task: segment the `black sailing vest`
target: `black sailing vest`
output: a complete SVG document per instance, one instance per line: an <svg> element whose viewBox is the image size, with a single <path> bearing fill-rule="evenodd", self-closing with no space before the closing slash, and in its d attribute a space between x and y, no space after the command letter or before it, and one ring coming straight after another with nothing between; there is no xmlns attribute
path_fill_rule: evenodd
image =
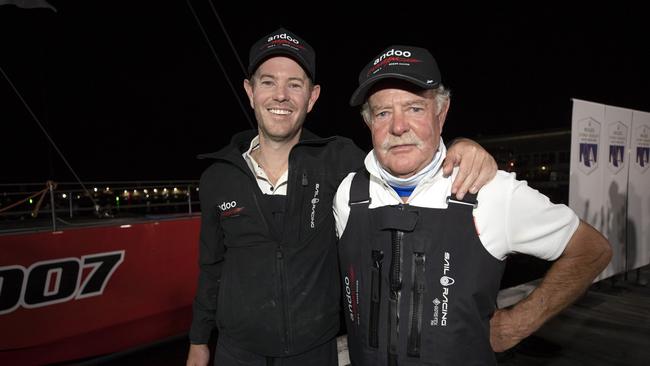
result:
<svg viewBox="0 0 650 366"><path fill-rule="evenodd" d="M339 242L339 253L344 292L344 303L350 359L353 366L404 365L497 365L489 340L489 320L496 306L496 299L505 264L488 253L478 238L472 214L475 195L462 201L448 200L448 209L423 208L404 204L369 209L369 174L364 170L355 174L350 191L350 213L344 233Z"/></svg>

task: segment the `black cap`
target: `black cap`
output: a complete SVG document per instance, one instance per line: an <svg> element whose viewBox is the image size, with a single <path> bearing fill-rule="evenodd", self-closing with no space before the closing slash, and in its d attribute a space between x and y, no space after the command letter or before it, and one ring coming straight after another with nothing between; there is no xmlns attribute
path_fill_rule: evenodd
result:
<svg viewBox="0 0 650 366"><path fill-rule="evenodd" d="M298 62L312 81L315 81L315 53L312 47L306 41L284 28L281 28L258 40L251 48L249 54L249 64L248 68L249 78L253 74L261 63L272 56L281 55L289 57Z"/></svg>
<svg viewBox="0 0 650 366"><path fill-rule="evenodd" d="M435 60L429 51L423 48L399 45L395 45L387 48L369 62L364 68L359 75L359 86L353 94L350 100L350 106L359 106L365 102L367 91L377 82L383 79L391 78L405 80L425 89L433 89L438 87L441 82L441 78L439 69Z"/></svg>

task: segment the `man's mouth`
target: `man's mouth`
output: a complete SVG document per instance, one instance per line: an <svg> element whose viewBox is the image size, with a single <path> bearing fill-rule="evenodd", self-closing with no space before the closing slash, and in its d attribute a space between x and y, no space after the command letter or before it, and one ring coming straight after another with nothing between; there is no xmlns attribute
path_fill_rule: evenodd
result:
<svg viewBox="0 0 650 366"><path fill-rule="evenodd" d="M393 152L398 152L402 151L407 150L416 146L415 144L396 144L398 145L394 145L390 146L388 150L395 151Z"/></svg>
<svg viewBox="0 0 650 366"><path fill-rule="evenodd" d="M287 109L282 109L272 108L268 108L270 109L266 109L272 114L281 115L288 115L292 113L292 111Z"/></svg>

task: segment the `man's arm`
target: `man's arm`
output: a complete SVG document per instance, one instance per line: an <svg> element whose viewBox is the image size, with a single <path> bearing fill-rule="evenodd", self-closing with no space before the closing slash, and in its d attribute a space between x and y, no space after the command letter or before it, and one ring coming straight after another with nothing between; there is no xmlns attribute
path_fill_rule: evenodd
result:
<svg viewBox="0 0 650 366"><path fill-rule="evenodd" d="M452 184L452 193L455 193L458 198L462 199L466 192L477 193L479 189L494 177L498 168L495 160L486 150L477 143L472 140L464 138L459 138L452 141L447 151L447 155L443 164L443 172L446 177L452 173L454 166L459 166L458 174Z"/></svg>
<svg viewBox="0 0 650 366"><path fill-rule="evenodd" d="M210 357L208 342L212 331L216 324L215 320L218 291L224 252L222 233L217 210L214 206L215 199L213 198L215 182L218 176L216 169L208 169L201 178L199 190L201 209L201 228L199 244L199 275L197 288L193 306L193 318L189 334L190 346L186 366L207 366Z"/></svg>
<svg viewBox="0 0 650 366"><path fill-rule="evenodd" d="M210 356L210 352L207 344L191 344L188 356L186 363L186 366L205 366L209 364Z"/></svg>
<svg viewBox="0 0 650 366"><path fill-rule="evenodd" d="M510 309L500 309L495 312L490 322L490 332L491 344L494 351L501 352L512 347L541 327L544 323L568 306L581 296L592 283L595 278L608 264L612 256L612 252L608 241L600 233L582 220L562 254L550 268L539 286L527 297Z"/></svg>

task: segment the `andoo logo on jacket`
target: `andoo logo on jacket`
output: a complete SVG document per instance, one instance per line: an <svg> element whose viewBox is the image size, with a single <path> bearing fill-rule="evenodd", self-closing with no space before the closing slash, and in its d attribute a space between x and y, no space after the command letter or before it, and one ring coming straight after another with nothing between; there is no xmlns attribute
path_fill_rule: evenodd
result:
<svg viewBox="0 0 650 366"><path fill-rule="evenodd" d="M433 313L433 318L430 322L430 326L447 326L447 321L448 309L450 294L450 286L456 282L452 277L448 276L451 270L451 258L450 253L444 251L443 270L443 275L440 279L440 284L443 286L440 298L436 298L432 301L434 306Z"/></svg>
<svg viewBox="0 0 650 366"><path fill-rule="evenodd" d="M240 214L243 209L243 207L237 207L237 202L233 200L234 201L227 202L225 201L219 205L218 206L221 212L220 216L223 217L228 217L235 216L239 214Z"/></svg>
<svg viewBox="0 0 650 366"><path fill-rule="evenodd" d="M350 266L349 270L347 274L344 278L345 296L346 303L348 312L350 319L353 323L359 323L359 319L357 310L359 297L358 292L359 288L358 283L356 276L354 267Z"/></svg>

